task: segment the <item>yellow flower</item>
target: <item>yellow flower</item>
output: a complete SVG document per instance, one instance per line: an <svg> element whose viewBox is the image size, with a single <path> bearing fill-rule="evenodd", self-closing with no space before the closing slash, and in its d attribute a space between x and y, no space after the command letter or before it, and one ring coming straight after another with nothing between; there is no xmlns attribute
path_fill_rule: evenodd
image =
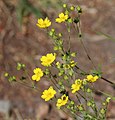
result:
<svg viewBox="0 0 115 120"><path fill-rule="evenodd" d="M61 23L61 22L65 22L68 18L68 15L64 15L64 13L60 13L59 16L59 18L56 18L56 22Z"/></svg>
<svg viewBox="0 0 115 120"><path fill-rule="evenodd" d="M98 80L96 79L100 78L96 75L97 76L87 75L87 81L90 82L94 82Z"/></svg>
<svg viewBox="0 0 115 120"><path fill-rule="evenodd" d="M44 90L43 95L40 97L42 98L46 101L48 101L53 98L56 93L56 92L51 85L48 90Z"/></svg>
<svg viewBox="0 0 115 120"><path fill-rule="evenodd" d="M40 79L43 75L43 71L39 68L36 68L33 70L34 74L32 77L32 81L33 80L39 81Z"/></svg>
<svg viewBox="0 0 115 120"><path fill-rule="evenodd" d="M56 66L59 66L60 64L60 62L56 62Z"/></svg>
<svg viewBox="0 0 115 120"><path fill-rule="evenodd" d="M78 79L75 81L75 84L72 84L71 88L72 90L73 88L72 93L74 93L79 90L80 90L80 88L82 84L82 80Z"/></svg>
<svg viewBox="0 0 115 120"><path fill-rule="evenodd" d="M64 105L68 102L68 96L65 95L65 93L62 97L61 95L61 99L58 99L57 102L56 106L59 108Z"/></svg>
<svg viewBox="0 0 115 120"><path fill-rule="evenodd" d="M45 55L47 56L42 56L40 60L41 60L42 63L40 63L44 66L50 66L52 62L56 59L56 54L54 52L54 56L51 52L50 54Z"/></svg>
<svg viewBox="0 0 115 120"><path fill-rule="evenodd" d="M46 28L50 26L51 24L51 22L47 17L43 20L42 18L38 19L38 23L36 25L41 28Z"/></svg>

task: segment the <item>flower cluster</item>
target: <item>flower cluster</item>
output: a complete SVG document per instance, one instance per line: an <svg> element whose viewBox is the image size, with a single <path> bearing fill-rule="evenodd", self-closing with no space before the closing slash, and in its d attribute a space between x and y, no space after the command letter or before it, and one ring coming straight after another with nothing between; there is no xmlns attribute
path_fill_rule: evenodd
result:
<svg viewBox="0 0 115 120"><path fill-rule="evenodd" d="M78 79L74 81L76 82L73 84L72 83L71 90L72 88L72 93L74 93L79 90L80 90L82 84L82 80Z"/></svg>
<svg viewBox="0 0 115 120"><path fill-rule="evenodd" d="M60 23L64 22L68 33L67 45L65 48L65 42L63 39L63 33L57 33L55 29L53 28L47 28L50 27L52 23L51 22L47 16L45 19L39 18L37 23L36 25L40 28L46 28L48 34L53 40L54 46L54 50L59 53L49 53L41 57L40 60L43 70L42 72L42 69L37 67L33 71L33 75L31 76L32 80L36 81L40 81L41 77L49 78L48 79L51 85L49 88L44 90L41 95L41 98L45 100L46 101L55 101L56 106L59 110L61 108L68 109L73 117L73 118L78 119L79 119L80 114L86 120L97 120L98 116L99 120L103 120L106 115L107 106L111 98L109 96L98 110L96 104L95 99L93 96L93 92L99 92L93 88L93 87L92 83L96 82L99 78L103 78L101 76L101 72L97 70L93 70L89 73L79 68L78 65L76 58L76 52L72 52L70 48L71 47L70 38L71 28L76 28L74 29L79 31L76 33L81 35L80 22L80 16L82 12L82 10L80 6L74 7L76 6L70 6L66 4L63 5L64 11L57 16L59 17L55 19L55 23ZM25 81L28 76L27 71L25 71L25 64L18 63L17 65L17 69L18 71L22 70L26 73L21 77L19 82L24 85ZM13 82L13 81L17 82L17 78L15 76L11 76L7 72L4 76L8 78L9 82ZM36 82L32 82L32 85L28 84L27 87L30 87L38 90ZM73 11L76 12L77 10L77 15L74 17L72 17ZM59 55L58 59L57 55ZM90 113L90 109L92 109L91 111ZM94 113L92 111L93 109Z"/></svg>
<svg viewBox="0 0 115 120"><path fill-rule="evenodd" d="M93 82L97 81L99 77L96 75L97 76L89 75L87 77L87 81L89 82Z"/></svg>
<svg viewBox="0 0 115 120"><path fill-rule="evenodd" d="M68 19L68 15L63 14L65 13L60 13L59 16L59 18L56 18L56 22L60 23L64 22Z"/></svg>
<svg viewBox="0 0 115 120"><path fill-rule="evenodd" d="M38 23L36 25L41 28L49 28L47 27L51 26L51 22L47 17L43 20L42 18L38 19ZM58 19L57 17L55 21L59 23L65 22L69 17L67 14L61 13L60 12L59 17Z"/></svg>
<svg viewBox="0 0 115 120"><path fill-rule="evenodd" d="M61 98L56 97L58 96L58 95L55 89L51 86L48 89L44 90L41 96L41 98L45 100L46 101L53 100L54 96L56 98L58 98L56 104L57 108L59 109L64 106L66 105L67 107L71 112L76 114L76 110L81 111L85 110L83 105L79 99L78 97L78 101L80 102L80 106L79 104L76 106L74 101L72 101L68 93L65 88L64 84L67 82L67 83L70 88L72 93L75 94L76 92L76 97L79 92L84 92L86 91L88 93L92 92L90 88L87 87L89 84L94 82L98 80L99 78L99 76L95 75L95 76L91 74L87 75L85 79L82 79L82 80L78 78L76 80L76 74L75 69L77 65L77 62L74 61L73 58L76 57L76 53L69 50L68 51L64 51L63 40L63 34L61 33L56 33L55 29L47 29L48 35L53 39L54 45L54 49L55 51L59 51L61 54L61 61L56 61L54 65L53 63L56 59L56 53L49 53L44 56L40 57L41 65L47 67L44 72L44 76L49 76L49 77L51 80L53 85L55 85L56 89L58 88L60 92L59 91L59 95L61 95ZM82 13L82 10L79 5L75 8L74 6L70 6L70 8L65 4L64 3L63 7L65 10L66 11L61 13L57 16L59 17L55 19L55 22L59 23L66 22L68 32L70 32L70 24L73 23L77 24L79 21L79 17L75 18L76 19L72 18L70 12L75 10L76 9L79 15L78 16ZM41 28L48 28L50 25L51 27L51 21L47 18L44 19L44 21L41 17L38 21L37 26ZM40 68L36 68L34 71L34 75L32 77L33 80L39 81L41 76L43 76L43 72ZM50 69L54 67L56 68L58 72L54 75L53 76ZM95 107L94 106L94 101L90 100L92 101L88 101L87 105ZM73 79L74 83L72 85L71 79ZM56 80L59 78L59 81ZM85 101L87 101L86 99L85 97ZM53 79L54 77L54 81ZM83 96L82 94L81 96Z"/></svg>

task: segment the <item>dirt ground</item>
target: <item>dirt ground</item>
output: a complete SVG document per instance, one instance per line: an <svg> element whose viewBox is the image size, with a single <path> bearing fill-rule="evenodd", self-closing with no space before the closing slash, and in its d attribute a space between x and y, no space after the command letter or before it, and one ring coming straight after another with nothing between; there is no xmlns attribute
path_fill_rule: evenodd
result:
<svg viewBox="0 0 115 120"><path fill-rule="evenodd" d="M1 112L0 116L0 120L6 120L8 116L13 120L19 120L23 119L28 120L35 120L41 116L40 120L72 120L71 118L61 111L56 110L56 109L52 103L45 103L40 97L41 93L33 91L32 89L23 86L19 84L9 84L9 82L4 79L4 72L7 71L18 76L22 73L17 73L16 68L16 63L19 62L25 63L28 69L29 74L32 75L32 71L35 67L40 65L39 60L40 56L53 51L53 47L51 39L47 35L45 31L40 29L36 26L37 19L35 15L31 14L25 17L24 18L24 22L20 28L19 23L17 19L16 7L19 0L1 0L0 3L0 77L1 75L0 84L0 101L8 101L11 109L7 112L8 106L6 106L6 111ZM78 0L73 4L80 5L83 9L83 13L81 17L82 30L84 43L86 45L88 52L96 66L101 65L102 72L104 77L114 82L115 82L115 41L110 40L104 36L96 33L101 32L108 34L114 38L115 38L115 0ZM77 40L75 31L73 31L71 37L71 41L72 51L77 51L78 62L81 68L85 70L89 70L93 68L91 62L89 61L79 40ZM102 80L101 80L96 83L96 87L105 92L110 93L115 96L115 88ZM115 120L115 103L113 100L110 104L108 114L109 117L108 120ZM57 11L52 8L47 9L49 10L44 9L44 12L53 20L57 15ZM54 23L53 27L55 27L57 31L64 31L65 39L68 39L66 34L67 34L63 25L58 26L58 25ZM39 82L40 89L43 89L50 84L45 80ZM62 10L58 9L59 13ZM33 0L30 1L35 4ZM3 2L6 1L6 3Z"/></svg>

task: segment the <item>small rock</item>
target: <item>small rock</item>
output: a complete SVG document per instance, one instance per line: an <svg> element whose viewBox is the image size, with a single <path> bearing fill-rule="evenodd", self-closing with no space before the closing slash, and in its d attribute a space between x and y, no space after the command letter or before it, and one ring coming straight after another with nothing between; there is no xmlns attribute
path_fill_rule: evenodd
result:
<svg viewBox="0 0 115 120"><path fill-rule="evenodd" d="M0 100L0 113L6 114L10 114L9 113L11 109L11 105L9 101L5 100Z"/></svg>
<svg viewBox="0 0 115 120"><path fill-rule="evenodd" d="M88 8L87 12L94 15L98 12L97 9L93 8Z"/></svg>
<svg viewBox="0 0 115 120"><path fill-rule="evenodd" d="M70 116L68 119L69 120L73 120Z"/></svg>
<svg viewBox="0 0 115 120"><path fill-rule="evenodd" d="M37 109L36 110L36 119L41 120L41 119L45 118L49 111L49 105L45 103L40 103Z"/></svg>
<svg viewBox="0 0 115 120"><path fill-rule="evenodd" d="M59 115L61 118L62 119L68 119L68 115L61 110L58 110Z"/></svg>

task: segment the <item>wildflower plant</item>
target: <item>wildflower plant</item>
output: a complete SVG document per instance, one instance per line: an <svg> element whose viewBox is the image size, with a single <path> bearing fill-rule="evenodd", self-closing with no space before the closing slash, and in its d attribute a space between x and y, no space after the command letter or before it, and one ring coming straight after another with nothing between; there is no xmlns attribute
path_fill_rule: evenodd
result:
<svg viewBox="0 0 115 120"><path fill-rule="evenodd" d="M46 29L47 34L53 39L54 47L54 51L56 52L51 53L47 53L47 55L43 55L40 59L41 65L43 66L44 70L40 68L36 68L33 70L33 74L30 78L28 76L25 65L20 63L17 64L17 70L23 70L25 74L18 81L15 76L12 76L7 73L5 73L5 77L7 77L9 81L10 82L14 82L14 81L32 88L36 90L41 91L41 98L46 101L52 101L58 109L62 109L65 113L69 114L73 119L78 120L106 120L107 108L108 105L111 99L115 99L115 98L100 90L95 89L94 84L96 84L96 81L104 80L105 81L112 84L113 85L115 85L115 83L112 82L108 80L102 76L102 72L98 72L98 71L95 67L95 66L88 53L86 48L83 43L82 38L80 23L80 17L82 13L82 7L78 6L64 4L62 5L64 10L61 14L60 12L57 18L55 18L55 22L60 25L60 24L64 24L67 28L68 33L68 37L69 39L67 48L64 47L63 33L57 33L55 29L56 28L50 28L52 23L48 17L44 18L46 19L39 18L38 21L37 25L39 29ZM85 71L79 67L79 63L76 61L77 53L72 51L71 50L70 32L72 28L72 25L75 29L81 42L88 57L95 69L90 72ZM51 85L48 89L46 89L43 91L34 85L33 81L37 82L43 78L43 77L47 77L48 78ZM95 91L103 94L105 98L101 101L100 102L101 105L99 107L95 99L94 95ZM31 83L31 85L29 85L25 82L22 81L22 78L25 80L26 79L30 79ZM77 13L77 16L74 18L70 16L73 11Z"/></svg>

